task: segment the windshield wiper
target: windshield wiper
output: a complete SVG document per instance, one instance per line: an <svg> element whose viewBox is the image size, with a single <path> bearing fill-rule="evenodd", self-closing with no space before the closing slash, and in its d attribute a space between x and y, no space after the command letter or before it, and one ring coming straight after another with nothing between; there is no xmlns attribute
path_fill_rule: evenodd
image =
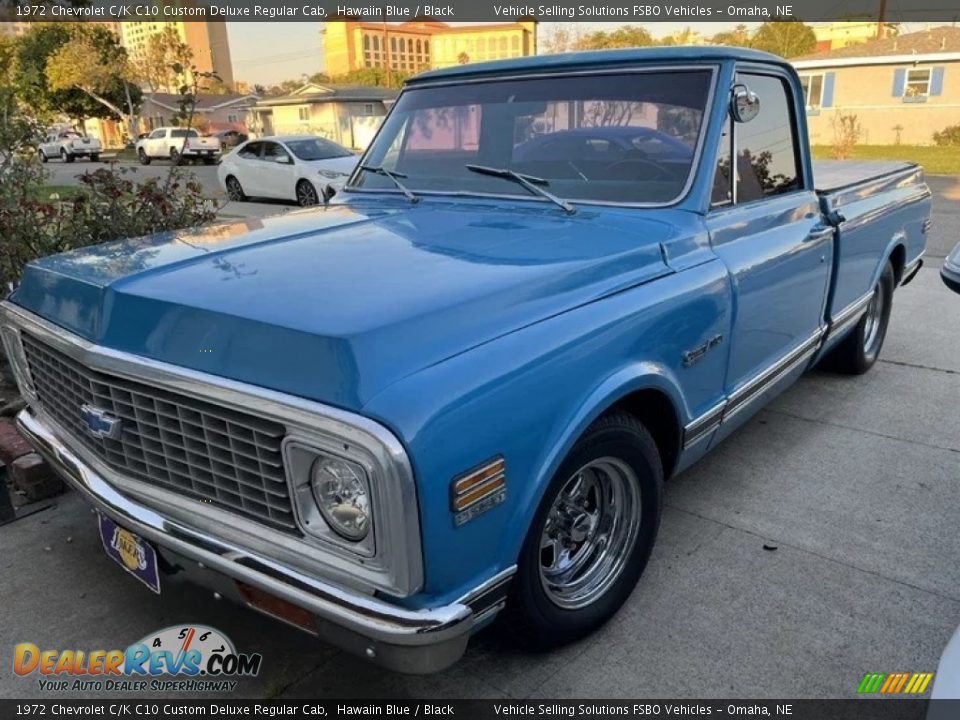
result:
<svg viewBox="0 0 960 720"><path fill-rule="evenodd" d="M547 199L560 207L569 214L575 213L576 209L573 205L547 191L540 186L549 184L549 181L543 178L522 174L506 168L495 168L473 164L465 164L466 169L476 173L509 179L521 185L533 193Z"/></svg>
<svg viewBox="0 0 960 720"><path fill-rule="evenodd" d="M411 203L417 203L421 199L416 196L403 184L399 178L406 178L407 174L391 171L380 166L358 165L360 170L382 175L390 179Z"/></svg>

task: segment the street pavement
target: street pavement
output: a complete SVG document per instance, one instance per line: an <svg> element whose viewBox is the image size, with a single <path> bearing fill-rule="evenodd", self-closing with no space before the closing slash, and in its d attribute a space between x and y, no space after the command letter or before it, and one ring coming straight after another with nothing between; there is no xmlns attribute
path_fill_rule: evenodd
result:
<svg viewBox="0 0 960 720"><path fill-rule="evenodd" d="M879 362L866 376L851 378L815 369L698 464L667 484L661 534L641 583L618 615L592 637L550 654L532 654L516 646L508 632L496 624L474 638L464 660L444 673L420 678L391 673L340 652L290 628L223 602L196 588L168 585L158 598L108 560L97 536L95 518L75 493L61 497L49 508L0 529L0 697L52 697L39 690L36 677L20 678L11 673L12 645L29 640L43 648L119 649L158 629L178 623L204 623L223 630L241 651L264 653L261 675L239 683L236 697L399 698L752 698L853 697L864 672L932 672L960 616L960 297L945 289L938 275L943 256L960 236L960 181L934 178L937 195L927 265L910 286L897 290L889 333Z"/></svg>
<svg viewBox="0 0 960 720"><path fill-rule="evenodd" d="M195 165L185 165L182 169L195 175L200 180L208 196L224 204L220 214L222 218L261 217L288 212L298 207L292 202L275 201L267 199L258 199L254 202L233 202L228 200L218 181L217 174L217 166ZM49 185L79 185L79 175L106 166L106 162L92 163L83 159L77 159L74 163L68 164L52 159L46 166L50 174ZM165 178L170 170L170 163L162 160L156 160L147 167L133 161L118 161L114 165L128 171L132 179Z"/></svg>

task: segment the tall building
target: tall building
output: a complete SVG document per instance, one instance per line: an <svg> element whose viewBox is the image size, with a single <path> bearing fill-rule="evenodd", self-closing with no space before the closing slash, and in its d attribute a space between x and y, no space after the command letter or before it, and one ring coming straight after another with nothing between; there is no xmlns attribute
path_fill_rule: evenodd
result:
<svg viewBox="0 0 960 720"><path fill-rule="evenodd" d="M817 41L816 51L826 51L838 49L850 45L862 43L877 39L882 39L897 34L898 23L878 23L874 21L843 21L813 26L814 33Z"/></svg>
<svg viewBox="0 0 960 720"><path fill-rule="evenodd" d="M29 24L28 22L14 21L4 21L0 23L0 34L4 34L16 36L22 35L25 31Z"/></svg>
<svg viewBox="0 0 960 720"><path fill-rule="evenodd" d="M536 22L528 22L454 26L441 22L426 20L418 20L400 24L346 20L325 22L321 31L326 74L335 77L362 68L389 68L395 71L408 73L430 68L439 68L463 63L531 55L536 54Z"/></svg>
<svg viewBox="0 0 960 720"><path fill-rule="evenodd" d="M174 28L182 41L189 47L193 55L193 63L197 70L203 72L214 72L228 85L233 86L233 71L225 22L120 22L122 44L131 55L135 56L146 48L149 38L164 31L168 27Z"/></svg>

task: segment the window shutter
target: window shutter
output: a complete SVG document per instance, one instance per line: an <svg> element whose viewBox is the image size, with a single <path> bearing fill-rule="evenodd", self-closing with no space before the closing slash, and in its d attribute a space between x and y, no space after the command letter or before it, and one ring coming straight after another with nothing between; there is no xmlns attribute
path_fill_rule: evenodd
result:
<svg viewBox="0 0 960 720"><path fill-rule="evenodd" d="M895 97L903 97L904 93L905 85L906 70L902 68L895 70L894 77L892 95Z"/></svg>
<svg viewBox="0 0 960 720"><path fill-rule="evenodd" d="M833 100L835 81L835 72L827 72L824 76L823 86L821 107L828 108L833 106Z"/></svg>
<svg viewBox="0 0 960 720"><path fill-rule="evenodd" d="M933 96L938 96L942 94L944 71L944 67L935 67L932 69L929 95Z"/></svg>

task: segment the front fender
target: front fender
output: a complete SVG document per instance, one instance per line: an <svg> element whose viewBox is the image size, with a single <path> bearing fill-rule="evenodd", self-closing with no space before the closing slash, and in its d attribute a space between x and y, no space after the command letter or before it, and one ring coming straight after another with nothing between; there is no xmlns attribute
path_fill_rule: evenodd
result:
<svg viewBox="0 0 960 720"><path fill-rule="evenodd" d="M416 476L424 551L425 584L423 593L407 600L414 608L447 603L471 586L514 564L530 523L550 478L583 431L605 410L635 390L655 388L669 397L682 424L716 402L721 393L727 354L721 349L707 354L691 368L682 366L682 353L728 331L730 310L728 278L720 262L715 261L612 295L509 334L409 376L376 395L362 411L392 429L406 446ZM457 528L450 507L450 483L458 474L499 455L505 459L507 500Z"/></svg>

